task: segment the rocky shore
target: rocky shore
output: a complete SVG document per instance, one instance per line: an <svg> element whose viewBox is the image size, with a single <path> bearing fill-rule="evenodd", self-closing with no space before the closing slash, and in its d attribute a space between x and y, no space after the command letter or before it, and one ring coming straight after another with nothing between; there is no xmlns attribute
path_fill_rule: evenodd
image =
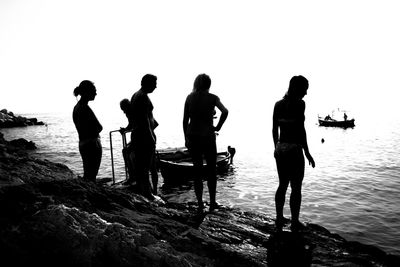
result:
<svg viewBox="0 0 400 267"><path fill-rule="evenodd" d="M181 204L167 203L159 201L151 202L126 188L120 188L83 181L64 165L36 159L31 156L29 151L35 148L34 143L24 140L6 142L0 132L0 266L185 266L400 266L400 257L387 254L378 248L356 242L350 242L318 225L308 224L302 232L292 233L287 226L283 232L276 233L273 219L266 215L225 208L198 216L194 203Z"/></svg>
<svg viewBox="0 0 400 267"><path fill-rule="evenodd" d="M14 115L14 113L6 109L2 109L1 111L0 109L0 128L22 127L26 126L37 125L44 125L44 122L36 120L38 119L36 118L28 118L21 116Z"/></svg>

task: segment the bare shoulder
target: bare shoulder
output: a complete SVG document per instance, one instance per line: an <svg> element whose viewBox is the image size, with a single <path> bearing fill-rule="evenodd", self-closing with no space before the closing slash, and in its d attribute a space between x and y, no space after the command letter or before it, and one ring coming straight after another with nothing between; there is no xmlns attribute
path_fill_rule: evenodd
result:
<svg viewBox="0 0 400 267"><path fill-rule="evenodd" d="M274 108L276 110L282 108L284 105L284 101L286 100L283 99L281 99L275 103Z"/></svg>

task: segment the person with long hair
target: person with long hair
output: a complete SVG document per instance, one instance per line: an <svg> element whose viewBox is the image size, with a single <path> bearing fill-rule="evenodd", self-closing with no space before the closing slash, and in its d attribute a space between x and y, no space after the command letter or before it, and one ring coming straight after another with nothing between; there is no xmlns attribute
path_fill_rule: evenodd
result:
<svg viewBox="0 0 400 267"><path fill-rule="evenodd" d="M195 193L198 203L198 208L199 212L203 212L204 206L202 197L203 191L203 183L201 175L201 171L203 163L203 155L206 160L207 168L206 166L207 183L209 191L210 201L210 212L219 207L216 201L216 189L217 185L216 170L216 159L217 155L216 140L216 132L219 132L228 115L228 109L223 105L218 96L210 93L211 80L209 76L205 74L200 74L195 78L193 91L187 96L184 107L183 128L185 139L185 144L191 155L196 174L194 185ZM221 115L216 126L213 125L213 119L215 112L215 107L221 111Z"/></svg>
<svg viewBox="0 0 400 267"><path fill-rule="evenodd" d="M94 100L97 93L96 88L92 82L88 80L84 80L75 88L73 93L75 97L81 96L73 110L73 121L77 130L79 138L79 150L82 158L84 174L83 178L89 181L95 182L101 162L102 154L102 148L99 134L103 128L92 110L88 104L89 102Z"/></svg>
<svg viewBox="0 0 400 267"><path fill-rule="evenodd" d="M302 196L301 191L305 165L304 154L311 165L314 169L315 165L314 160L309 151L306 132L304 125L305 117L305 103L302 98L307 94L309 85L308 80L304 77L300 75L291 78L288 90L284 97L275 103L273 114L273 125L272 130L275 149L274 154L276 162L279 179L279 185L275 195L276 215L276 225L279 230L289 220L284 217L283 211L286 193L289 183L291 187L290 203L291 217L291 229L294 231L301 229L304 225L300 223L299 218Z"/></svg>

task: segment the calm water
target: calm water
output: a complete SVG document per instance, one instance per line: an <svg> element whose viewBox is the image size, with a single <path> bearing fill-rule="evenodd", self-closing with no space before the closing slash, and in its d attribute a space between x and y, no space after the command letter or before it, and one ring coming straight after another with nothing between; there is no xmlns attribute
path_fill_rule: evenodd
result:
<svg viewBox="0 0 400 267"><path fill-rule="evenodd" d="M400 159L398 155L400 148L400 120L396 118L370 121L368 116L355 114L356 124L355 129L346 129L324 128L317 125L317 115L311 112L307 117L306 123L310 150L316 162L316 169L306 166L301 216L302 220L322 225L331 231L339 234L348 239L378 246L387 252L400 255L400 209L398 205L400 201ZM274 216L274 196L277 185L277 178L274 160L270 118L264 118L258 123L245 117L240 110L233 110L217 141L220 149L224 149L228 145L234 146L237 151L232 169L227 175L220 177L218 187L218 199L221 204L265 213ZM23 138L34 141L38 147L37 154L41 157L65 164L78 174L82 174L80 157L77 146L78 140L71 118L71 114L22 114L47 122L47 126L35 126L23 128L2 129L6 139ZM99 177L112 177L110 151L109 132L127 124L122 113L99 113L95 111L104 127L102 134L103 158ZM160 124L156 131L158 138L158 148L170 147L183 145L180 119L173 120L159 113L157 117ZM121 136L115 132L113 139L116 180L122 180L125 176L121 154ZM195 200L193 189L189 186L171 191L161 191L168 200L178 202ZM290 217L290 211L285 207L285 214ZM323 137L325 142L320 142Z"/></svg>

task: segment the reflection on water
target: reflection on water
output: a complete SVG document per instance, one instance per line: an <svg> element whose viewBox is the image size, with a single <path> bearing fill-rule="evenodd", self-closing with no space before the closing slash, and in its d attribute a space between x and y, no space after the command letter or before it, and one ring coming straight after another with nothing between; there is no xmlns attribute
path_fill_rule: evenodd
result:
<svg viewBox="0 0 400 267"><path fill-rule="evenodd" d="M160 191L163 197L170 202L184 203L187 202L197 202L194 193L194 185L193 180L188 179L186 182L178 185L163 185L161 180L160 187ZM229 203L228 197L223 193L220 192L228 191L221 188L225 187L234 186L235 166L230 166L227 171L222 174L217 175L218 183L217 189L218 193L217 199L219 204L231 207L236 206L232 203ZM205 202L209 202L208 189L204 181L204 191L203 198ZM162 180L162 176L160 175L160 176Z"/></svg>
<svg viewBox="0 0 400 267"><path fill-rule="evenodd" d="M303 199L300 219L322 225L331 231L338 233L348 239L376 245L388 252L400 254L400 227L398 220L400 213L398 206L400 202L400 182L398 178L400 171L400 159L398 155L400 147L399 121L382 122L377 120L373 125L360 117L357 121L355 128L346 130L320 127L310 120L308 126L309 146L316 163L316 169L306 166L303 188ZM228 145L235 147L237 152L229 172L219 176L217 190L217 201L222 205L266 213L275 217L274 197L278 182L273 154L272 136L268 120L264 129L251 133L252 138L242 138L245 127L228 125L217 139L219 150L225 150ZM6 139L23 138L31 140L38 145L37 156L65 164L78 174L82 172L81 160L79 155L77 135L70 116L41 116L29 115L48 123L48 126L36 126L14 129L2 129ZM112 177L109 131L118 129L120 125L125 125L125 119L121 115L121 120L115 119L103 124L110 126L102 132L103 157L99 175L100 179ZM159 187L162 196L172 202L196 202L192 182L173 188ZM160 125L158 129L158 148L183 146L181 133ZM117 181L125 179L125 173L121 151L123 146L119 135L114 135L113 139L115 175ZM209 201L206 181L204 187L204 200ZM290 211L285 204L285 215L290 217ZM160 174L160 186L164 183ZM320 142L323 137L325 142Z"/></svg>

